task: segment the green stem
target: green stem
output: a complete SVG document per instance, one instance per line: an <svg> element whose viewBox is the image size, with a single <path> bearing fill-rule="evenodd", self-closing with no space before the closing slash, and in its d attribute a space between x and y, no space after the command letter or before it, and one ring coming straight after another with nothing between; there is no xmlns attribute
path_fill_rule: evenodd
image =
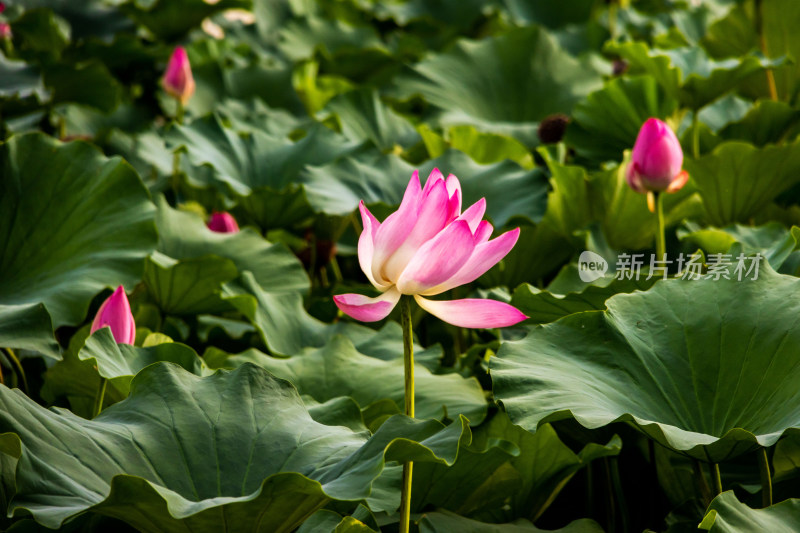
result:
<svg viewBox="0 0 800 533"><path fill-rule="evenodd" d="M763 507L768 507L772 505L773 501L771 474L766 447L761 447L759 455L759 466L762 489L762 503Z"/></svg>
<svg viewBox="0 0 800 533"><path fill-rule="evenodd" d="M180 99L176 99L177 104L176 119L176 123L180 125L183 125L184 119L184 106Z"/></svg>
<svg viewBox="0 0 800 533"><path fill-rule="evenodd" d="M28 395L28 385L24 369L20 361L17 357L14 352L11 348L5 348L5 350L11 363L22 382L22 390Z"/></svg>
<svg viewBox="0 0 800 533"><path fill-rule="evenodd" d="M759 45L764 57L769 58L769 54L766 41L763 22L763 0L755 0L755 15L756 27L759 38ZM778 101L777 89L773 71L769 67L765 71L768 88L770 94L770 98L774 101Z"/></svg>
<svg viewBox="0 0 800 533"><path fill-rule="evenodd" d="M616 525L616 510L613 487L611 476L611 471L608 457L604 457L603 460L605 470L607 500L607 528L610 533L616 533L617 530Z"/></svg>
<svg viewBox="0 0 800 533"><path fill-rule="evenodd" d="M410 296L403 295L400 302L401 324L403 332L404 352L405 396L405 415L414 418L414 374L412 321ZM400 533L408 533L410 525L410 513L412 478L413 463L409 461L403 466L400 526Z"/></svg>
<svg viewBox="0 0 800 533"><path fill-rule="evenodd" d="M336 257L337 256L333 255L330 260L331 269L337 282L341 283L343 281L343 277Z"/></svg>
<svg viewBox="0 0 800 533"><path fill-rule="evenodd" d="M612 41L615 41L617 37L617 6L615 1L612 1L609 5L608 10L609 30L610 36Z"/></svg>
<svg viewBox="0 0 800 533"><path fill-rule="evenodd" d="M713 498L711 494L711 490L706 479L702 468L699 459L693 459L694 472L699 483L701 494L706 506L708 506Z"/></svg>
<svg viewBox="0 0 800 533"><path fill-rule="evenodd" d="M616 501L619 507L622 531L625 533L629 532L628 525L628 512L621 481L619 471L618 457L613 456L610 457L611 469L611 477Z"/></svg>
<svg viewBox="0 0 800 533"><path fill-rule="evenodd" d="M665 234L665 224L663 208L663 193L654 192L656 207L657 226L656 237L656 254L659 261L664 259L666 253Z"/></svg>
<svg viewBox="0 0 800 533"><path fill-rule="evenodd" d="M99 415L102 410L103 403L108 381L106 378L101 377L99 386L96 394L94 403L92 411L92 419Z"/></svg>
<svg viewBox="0 0 800 533"><path fill-rule="evenodd" d="M699 130L699 115L697 110L693 111L692 126L692 143L693 157L696 159L700 157Z"/></svg>
<svg viewBox="0 0 800 533"><path fill-rule="evenodd" d="M719 466L717 463L710 463L711 475L714 486L714 497L722 493L722 487L721 476Z"/></svg>

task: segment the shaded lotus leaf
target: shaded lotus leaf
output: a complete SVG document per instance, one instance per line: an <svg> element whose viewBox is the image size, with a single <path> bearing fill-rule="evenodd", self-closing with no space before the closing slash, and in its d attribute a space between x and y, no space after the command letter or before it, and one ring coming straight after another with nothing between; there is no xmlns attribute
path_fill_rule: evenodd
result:
<svg viewBox="0 0 800 533"><path fill-rule="evenodd" d="M141 530L180 531L258 531L279 533L291 531L330 500L358 501L369 496L371 485L383 470L385 461L454 462L460 443L469 443L470 434L464 418L446 427L435 421L421 421L398 416L389 420L373 435L339 426L326 426L312 420L293 386L250 364L231 372L220 371L206 378L197 377L169 363L148 366L133 379L129 398L103 411L95 420L84 420L65 410L45 410L20 393L0 386L0 430L7 432L0 441L0 451L19 458L16 476L16 491L9 509L10 514L30 513L40 524L56 528L72 517L87 511L121 519Z"/></svg>
<svg viewBox="0 0 800 533"><path fill-rule="evenodd" d="M133 169L119 158L106 158L95 148L84 142L61 143L40 133L13 137L0 148L0 238L0 246L5 252L0 259L0 304L4 306L23 306L43 302L51 316L54 327L77 324L84 320L91 300L106 287L132 284L140 279L144 257L155 248L154 208L146 189Z"/></svg>
<svg viewBox="0 0 800 533"><path fill-rule="evenodd" d="M605 48L608 53L617 54L630 63L632 73L650 74L666 92L669 97L677 99L684 105L696 110L731 91L753 74L781 65L784 60L772 60L750 55L722 60L713 60L701 47L688 47L665 50L651 49L643 42L635 42L619 43L609 42Z"/></svg>
<svg viewBox="0 0 800 533"><path fill-rule="evenodd" d="M291 382L301 395L307 395L319 402L324 402L340 396L350 396L363 408L385 399L391 399L399 409L403 407L405 398L403 360L401 356L390 360L382 360L360 353L349 339L338 334L323 347L286 359L278 359L253 349L230 357L226 361L226 366L236 367L246 363L253 363L266 369L274 375ZM478 425L486 416L487 404L482 388L475 378L465 378L458 374L432 374L425 366L417 365L415 369L415 387L416 417L426 419L454 419L459 415L465 416L473 426Z"/></svg>
<svg viewBox="0 0 800 533"><path fill-rule="evenodd" d="M37 68L22 61L10 60L3 55L0 58L0 94L5 100L12 97L23 98L34 96L40 101L46 99L48 94L43 84L40 72Z"/></svg>
<svg viewBox="0 0 800 533"><path fill-rule="evenodd" d="M382 20L392 18L399 26L405 26L413 22L421 21L441 25L441 21L447 21L447 26L464 29L468 29L481 14L486 4L480 0L410 0L405 2L392 2L374 3L372 10L375 17Z"/></svg>
<svg viewBox="0 0 800 533"><path fill-rule="evenodd" d="M377 148L383 151L390 151L396 146L407 147L419 142L420 136L409 121L381 102L377 89L361 89L338 95L328 102L322 113L329 112L336 116L344 136L353 141L360 142L366 139L370 140Z"/></svg>
<svg viewBox="0 0 800 533"><path fill-rule="evenodd" d="M690 181L701 195L709 224L723 226L736 222L748 222L771 202L774 198L800 181L800 140L786 145L757 148L750 144L736 141L728 141L717 146L712 152L697 159L686 158L684 168L690 173Z"/></svg>
<svg viewBox="0 0 800 533"><path fill-rule="evenodd" d="M63 50L70 43L70 28L68 23L49 9L41 8L34 8L24 11L22 15L13 21L13 39L15 43L15 47L22 58L34 61L47 62L57 61L60 57Z"/></svg>
<svg viewBox="0 0 800 533"><path fill-rule="evenodd" d="M56 104L65 102L76 103L96 108L102 112L109 113L118 107L123 95L123 87L111 73L104 64L96 60L92 60L87 62L75 64L63 63L56 63L45 68L43 72L44 84L53 92L52 103Z"/></svg>
<svg viewBox="0 0 800 533"><path fill-rule="evenodd" d="M612 79L602 88L590 94L575 106L564 140L569 145L574 147L578 155L596 162L611 161L622 161L623 152L632 148L642 125L648 118L653 117L664 119L674 113L678 106L678 101L674 98L668 97L665 90L650 76L636 76Z"/></svg>
<svg viewBox="0 0 800 533"><path fill-rule="evenodd" d="M33 304L10 305L0 305L0 346L9 348L33 350L54 358L60 358L60 348L54 337L51 317L42 303L31 303Z"/></svg>
<svg viewBox="0 0 800 533"><path fill-rule="evenodd" d="M202 20L222 10L239 8L243 9L252 8L252 0L222 0L212 3L201 0L115 0L126 14L140 24L144 26L159 38L167 40L178 40L193 28L199 27Z"/></svg>
<svg viewBox="0 0 800 533"><path fill-rule="evenodd" d="M558 28L570 24L579 24L588 22L591 18L597 3L593 0L577 0L569 5L570 9L565 9L556 3L546 2L530 2L523 0L502 0L501 4L511 17L513 21L520 25L541 24L550 28Z"/></svg>
<svg viewBox="0 0 800 533"><path fill-rule="evenodd" d="M697 528L714 533L736 533L744 531L759 531L779 533L794 533L800 526L800 500L792 498L762 509L753 509L745 504L738 501L733 491L726 491L716 497L711 503L704 518Z"/></svg>
<svg viewBox="0 0 800 533"><path fill-rule="evenodd" d="M446 509L461 515L478 518L491 516L503 521L514 518L538 519L574 475L596 458L618 455L622 442L616 435L606 446L590 443L577 454L564 444L550 425L543 425L534 435L512 424L505 413L499 412L489 422L474 430L472 443L460 452L455 464L447 468L426 464L415 467L412 495L412 508L419 512L432 508Z"/></svg>
<svg viewBox="0 0 800 533"><path fill-rule="evenodd" d="M280 48L291 60L298 61L311 58L318 51L330 56L343 52L368 48L383 48L382 40L372 26L353 26L341 20L331 20L313 16L288 21L279 31Z"/></svg>
<svg viewBox="0 0 800 533"><path fill-rule="evenodd" d="M603 529L594 521L589 519L579 519L562 528L555 530L543 530L536 527L528 520L520 519L511 523L501 524L479 522L447 511L438 511L440 512L427 513L423 515L419 523L420 533L447 533L455 531L462 533L602 533Z"/></svg>
<svg viewBox="0 0 800 533"><path fill-rule="evenodd" d="M702 460L718 462L740 455L760 445L771 446L784 434L800 430L800 419L794 407L800 393L800 373L793 354L797 302L785 296L799 289L800 279L776 274L762 261L756 277L751 273L738 281L734 271L725 272L730 279L672 280L660 281L647 291L616 295L606 301L607 311L590 311L568 316L554 323L531 328L524 339L505 343L491 363L495 397L505 406L513 422L532 432L545 422L571 417L587 428L601 427L616 421L630 421L650 437L669 448Z"/></svg>
<svg viewBox="0 0 800 533"><path fill-rule="evenodd" d="M413 72L396 78L397 92L401 97L409 98L418 94L442 112L438 120L444 124L471 124L482 130L514 136L528 146L537 145L536 123L552 113L569 113L574 105L590 92L601 87L600 75L561 49L555 39L538 27L517 29L505 34L478 41L460 40L447 52L431 55L413 66ZM558 71L558 76L551 75L552 71Z"/></svg>

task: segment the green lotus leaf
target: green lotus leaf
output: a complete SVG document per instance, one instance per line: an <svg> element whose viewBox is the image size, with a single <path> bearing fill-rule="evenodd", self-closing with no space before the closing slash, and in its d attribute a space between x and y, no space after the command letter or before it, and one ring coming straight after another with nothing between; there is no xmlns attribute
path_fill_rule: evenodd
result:
<svg viewBox="0 0 800 533"><path fill-rule="evenodd" d="M739 280L732 269L718 279L658 281L649 291L615 295L606 302L607 311L592 311L571 315L548 325L531 328L523 340L504 343L491 365L495 396L505 406L512 421L533 432L544 422L571 417L586 427L595 428L622 420L630 421L664 446L702 460L720 462L759 446L771 446L785 433L800 430L800 419L794 409L800 389L800 374L793 353L797 302L785 297L798 289L799 279L774 273L762 260L756 279L752 272Z"/></svg>
<svg viewBox="0 0 800 533"><path fill-rule="evenodd" d="M718 145L713 152L698 159L685 159L684 166L689 173L691 182L701 195L708 222L721 227L736 222L748 222L771 202L774 198L800 181L800 140L786 145L757 148L747 143L731 141Z"/></svg>
<svg viewBox="0 0 800 533"><path fill-rule="evenodd" d="M58 60L63 50L70 43L70 28L68 23L48 9L42 8L27 9L18 19L14 20L13 31L13 36L20 54L25 59L45 62Z"/></svg>
<svg viewBox="0 0 800 533"><path fill-rule="evenodd" d="M83 142L61 143L41 134L14 136L0 148L0 171L4 178L0 183L0 247L5 250L0 263L0 303L4 306L23 306L43 302L52 317L53 326L74 325L84 320L91 300L106 287L132 284L140 279L144 257L156 246L154 207L145 188L133 169L118 158L107 159L95 148Z"/></svg>
<svg viewBox="0 0 800 533"><path fill-rule="evenodd" d="M701 227L697 224L686 222L686 230L679 230L678 235L680 239L700 248L708 254L731 254L734 258L740 253L747 255L761 254L774 270L779 270L793 252L797 251L800 246L798 239L800 235L776 222L756 227L737 224L722 228L710 227ZM739 244L736 248L732 248L735 244Z"/></svg>
<svg viewBox="0 0 800 533"><path fill-rule="evenodd" d="M531 322L542 324L552 322L566 316L585 311L606 309L605 300L616 294L633 292L637 290L646 290L658 280L657 276L647 280L647 276L643 276L639 279L616 279L604 287L586 284L583 291L564 294L555 294L545 290L541 290L529 284L524 284L516 288L512 296L511 304L525 314Z"/></svg>
<svg viewBox="0 0 800 533"><path fill-rule="evenodd" d="M198 27L203 19L223 10L236 8L245 9L252 7L252 0L221 0L212 4L201 0L116 0L126 14L160 38L167 40L175 40L182 37L193 28Z"/></svg>
<svg viewBox="0 0 800 533"><path fill-rule="evenodd" d="M461 533L602 533L603 529L595 522L589 519L579 519L562 528L555 530L543 530L536 527L528 520L520 519L513 522L504 524L486 523L467 518L445 511L423 514L419 525L421 533L447 533L457 531Z"/></svg>
<svg viewBox="0 0 800 533"><path fill-rule="evenodd" d="M230 260L240 272L250 271L257 283L266 290L276 293L305 293L310 283L300 261L283 244L274 244L267 241L251 228L242 228L239 232L231 234L216 233L209 230L201 218L194 214L171 208L163 197L158 197L156 203L158 208L156 218L159 233L158 252L173 259L180 261L195 259L207 256L216 256ZM204 276L216 276L212 271L206 271Z"/></svg>
<svg viewBox="0 0 800 533"><path fill-rule="evenodd" d="M95 420L84 420L65 410L46 410L18 392L0 386L0 431L9 432L0 442L0 452L19 457L16 478L16 492L9 508L9 514L30 513L39 523L55 529L72 517L87 511L118 518L143 531L237 531L290 532L329 500L358 501L369 496L371 486L383 469L385 461L454 462L460 444L469 442L470 434L464 418L446 427L435 421L420 421L398 416L387 421L374 435L316 423L309 415L295 389L289 384L252 365L200 379L170 363L148 366L133 379L130 398L103 411Z"/></svg>
<svg viewBox="0 0 800 533"><path fill-rule="evenodd" d="M400 26L406 26L413 22L426 22L443 26L440 21L447 21L447 26L464 29L468 29L481 15L486 3L479 0L410 0L405 2L395 2L375 3L372 8L373 13L376 18L383 20L391 18Z"/></svg>
<svg viewBox="0 0 800 533"><path fill-rule="evenodd" d="M732 140L737 139L752 143L756 146L763 146L780 142L785 136L791 127L796 125L800 119L800 110L795 109L783 102L778 102L770 100L758 100L741 119L726 125L718 132L719 138Z"/></svg>
<svg viewBox="0 0 800 533"><path fill-rule="evenodd" d="M109 328L103 328L87 338L83 347L78 353L78 359L82 361L90 361L100 377L108 379L124 397L128 395L132 378L145 367L160 361L166 361L175 364L196 375L201 375L208 370L203 361L190 347L177 343L167 342L148 347L140 347L124 344L117 344Z"/></svg>
<svg viewBox="0 0 800 533"><path fill-rule="evenodd" d="M531 152L519 141L511 137L478 131L475 127L467 125L453 126L447 129L444 136L440 136L431 130L428 126L423 124L418 127L426 148L431 157L437 158L446 152L447 148L450 147L465 153L476 162L482 164L488 164L497 163L507 159L515 162L524 168L530 169L535 166Z"/></svg>
<svg viewBox="0 0 800 533"><path fill-rule="evenodd" d="M543 425L534 435L512 424L505 413L499 412L489 422L474 430L472 444L461 451L455 464L446 468L431 464L415 466L411 508L421 512L427 508L435 507L475 518L496 518L503 521L513 518L538 519L574 475L596 458L616 455L620 452L621 440L616 435L606 446L590 443L577 454L564 444L550 425ZM497 511L507 505L505 510Z"/></svg>
<svg viewBox="0 0 800 533"><path fill-rule="evenodd" d="M713 60L701 47L688 47L665 50L651 49L643 42L633 42L621 43L609 42L605 48L607 52L621 56L631 64L632 72L652 75L669 97L677 99L683 104L696 110L731 91L753 74L782 64L781 60L771 60L751 55L724 60Z"/></svg>
<svg viewBox="0 0 800 533"><path fill-rule="evenodd" d="M18 305L0 305L0 346L17 349L26 349L33 350L57 359L61 357L60 348L54 337L51 317L42 303L34 303Z"/></svg>
<svg viewBox="0 0 800 533"><path fill-rule="evenodd" d="M0 96L6 99L11 97L24 98L35 96L40 100L44 100L47 96L47 92L43 84L40 72L37 68L22 61L10 60L3 55L0 58Z"/></svg>
<svg viewBox="0 0 800 533"><path fill-rule="evenodd" d="M49 66L43 70L44 83L53 93L52 101L54 104L67 102L80 104L92 107L104 112L108 113L116 109L122 99L123 91L122 86L103 63L96 60L76 64L58 63Z"/></svg>
<svg viewBox="0 0 800 533"><path fill-rule="evenodd" d="M305 165L321 165L354 153L362 143L352 142L321 125L316 126L297 142L258 131L241 134L223 125L217 117L212 115L195 121L187 126L176 126L167 136L174 148L185 147L189 161L196 167L209 166L208 172L195 171L189 177L203 185L212 185L224 194L236 197L246 214L264 228L287 227L301 220L310 214L302 193L293 182Z"/></svg>
<svg viewBox="0 0 800 533"><path fill-rule="evenodd" d="M758 531L780 533L794 533L800 526L800 500L792 498L763 509L753 509L738 501L733 491L726 491L715 498L711 503L703 520L697 528L714 533L736 533L746 531Z"/></svg>
<svg viewBox="0 0 800 533"><path fill-rule="evenodd" d="M578 0L570 4L570 9L565 9L556 3L544 2L530 2L523 0L502 0L501 4L515 22L520 25L541 24L550 28L558 28L570 24L588 23L596 6L596 2L592 0Z"/></svg>
<svg viewBox="0 0 800 533"><path fill-rule="evenodd" d="M309 201L315 209L330 214L345 215L356 209L361 199L367 204L381 203L392 206L400 203L403 193L414 170L419 170L420 179L423 183L433 168L438 168L446 175L450 173L456 174L462 186L464 207L468 206L482 198L486 198L487 215L499 229L515 216L525 216L534 221L540 220L546 207L547 181L541 169L527 170L510 161L486 165L478 164L465 154L456 150L450 149L440 156L415 167L393 155L367 155L344 158L335 163L321 167L308 167L302 173L299 180L304 185Z"/></svg>
<svg viewBox="0 0 800 533"><path fill-rule="evenodd" d="M610 81L601 89L590 94L575 106L564 140L569 145L574 147L578 155L596 162L613 161L622 161L623 152L632 148L642 124L650 117L656 117L664 119L674 113L678 106L678 101L674 98L668 97L664 89L651 76L635 76L628 78L617 78Z"/></svg>
<svg viewBox="0 0 800 533"><path fill-rule="evenodd" d="M405 395L403 361L400 356L386 361L360 353L349 339L337 334L326 346L286 359L275 358L252 349L226 359L226 366L236 367L246 363L252 363L264 368L274 375L291 382L301 395L307 395L320 403L341 396L351 396L363 409L386 398L394 401L398 409L403 407ZM476 378L465 378L458 374L432 374L425 366L417 365L415 369L415 386L416 410L415 414L418 418L453 419L460 415L465 416L473 426L477 425L486 417L487 403L482 389Z"/></svg>
<svg viewBox="0 0 800 533"><path fill-rule="evenodd" d="M391 150L396 146L407 147L419 142L420 136L409 121L381 102L377 90L362 89L338 95L328 102L323 112L327 111L335 115L339 123L344 136L353 141L360 142L366 139L370 140L377 148L383 151Z"/></svg>
<svg viewBox="0 0 800 533"><path fill-rule="evenodd" d="M398 94L408 99L418 93L441 112L440 122L444 124L471 124L484 131L512 135L528 146L539 144L535 132L537 122L554 112L569 113L574 105L590 92L602 86L599 74L581 63L560 48L556 41L541 28L533 27L517 29L502 35L478 41L459 40L449 51L429 56L413 67L413 72L396 80ZM559 76L552 76L552 72L558 70Z"/></svg>
<svg viewBox="0 0 800 533"><path fill-rule="evenodd" d="M371 26L353 26L340 20L330 20L312 16L299 19L295 19L285 24L280 30L280 48L289 59L296 61L311 58L319 50L324 54L331 56L344 51L355 50L366 48L384 48L381 40L375 29Z"/></svg>

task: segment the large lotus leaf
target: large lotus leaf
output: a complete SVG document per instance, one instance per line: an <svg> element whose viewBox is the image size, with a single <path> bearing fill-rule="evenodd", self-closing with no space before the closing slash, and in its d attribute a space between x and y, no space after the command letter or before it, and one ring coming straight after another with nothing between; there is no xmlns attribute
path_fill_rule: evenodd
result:
<svg viewBox="0 0 800 533"><path fill-rule="evenodd" d="M420 533L448 533L456 531L460 533L602 533L603 529L594 521L589 519L580 519L570 523L565 527L555 530L543 530L536 527L528 520L520 519L513 522L504 524L486 523L467 518L445 511L423 514L419 523Z"/></svg>
<svg viewBox="0 0 800 533"><path fill-rule="evenodd" d="M534 435L510 423L506 414L500 411L489 422L474 430L472 444L461 451L455 464L444 469L430 463L415 467L412 507L420 512L432 507L441 508L471 517L492 517L501 521L522 517L537 520L553 501L573 475L595 458L618 455L622 441L616 435L606 446L590 443L577 454L562 442L551 425L544 425ZM498 508L506 506L504 510L498 512Z"/></svg>
<svg viewBox="0 0 800 533"><path fill-rule="evenodd" d="M580 292L573 292L566 294L555 294L545 290L541 290L529 284L524 284L515 289L512 297L511 304L525 314L531 322L542 324L552 322L565 316L584 311L605 309L605 303L611 296L621 293L628 293L638 290L647 290L659 277L654 277L647 281L647 276L643 276L639 279L623 279L615 280L605 286L588 285Z"/></svg>
<svg viewBox="0 0 800 533"><path fill-rule="evenodd" d="M595 0L576 0L570 4L569 9L565 9L556 3L548 2L532 2L524 0L502 0L501 4L510 15L513 21L520 25L542 24L550 28L558 28L570 24L576 24L585 23L591 18L597 3Z"/></svg>
<svg viewBox="0 0 800 533"><path fill-rule="evenodd" d="M431 157L438 157L445 153L448 147L454 148L469 155L475 162L483 164L497 163L507 159L515 162L524 168L529 169L535 166L532 154L527 147L515 138L493 133L482 132L470 125L453 126L447 129L443 137L433 132L427 125L420 125L419 130L426 148Z"/></svg>
<svg viewBox="0 0 800 533"><path fill-rule="evenodd" d="M143 259L155 246L154 207L142 182L130 166L118 158L107 159L95 148L83 142L63 144L41 134L31 134L12 138L0 148L0 167L3 178L0 182L0 247L4 252L0 260L0 305L19 306L43 302L52 316L54 327L83 321L92 298L106 287L134 283L141 275Z"/></svg>
<svg viewBox="0 0 800 533"><path fill-rule="evenodd" d="M300 172L306 165L322 165L355 152L362 143L353 142L321 125L312 128L305 137L295 142L287 138L273 136L258 130L243 134L224 126L215 115L193 121L189 126L176 126L167 136L174 147L184 146L189 160L195 167L210 166L210 172L195 171L189 176L203 185L213 185L222 192L236 196L246 213L263 227L284 227L301 220L309 214L302 193L293 183Z"/></svg>
<svg viewBox="0 0 800 533"><path fill-rule="evenodd" d="M419 142L420 136L409 121L392 110L381 102L377 90L363 89L346 93L333 98L322 112L328 111L336 116L340 125L342 132L348 139L358 142L368 139L378 148L383 151L391 150L396 146L407 147Z"/></svg>
<svg viewBox="0 0 800 533"><path fill-rule="evenodd" d="M678 99L683 104L693 109L698 109L734 89L752 74L780 65L781 61L770 60L751 55L719 61L710 58L701 47L676 48L667 50L651 49L643 42L628 42L626 43L609 43L606 47L606 51L620 56L630 62L632 71L644 73L653 76L670 97Z"/></svg>
<svg viewBox="0 0 800 533"><path fill-rule="evenodd" d="M648 209L645 195L635 192L627 183L625 173L629 159L626 153L625 161L620 165L610 170L597 173L592 176L590 197L594 204L594 210L606 241L613 249L638 249L651 248L655 240L656 226L656 216ZM694 184L692 182L674 194L665 194L664 199L665 224L668 228L683 219L701 215L703 210L699 197L694 192Z"/></svg>
<svg viewBox="0 0 800 533"><path fill-rule="evenodd" d="M686 159L684 165L695 188L700 192L708 221L712 224L722 226L737 222L748 222L782 192L789 189L800 180L800 142L782 145L758 148L746 143L731 141L718 145L712 153L697 159Z"/></svg>
<svg viewBox="0 0 800 533"><path fill-rule="evenodd" d="M403 2L386 2L374 3L372 10L376 18L383 20L389 18L393 19L399 26L405 26L412 22L419 21L425 21L437 25L445 32L447 27L455 27L465 30L469 28L481 14L486 2L479 0L410 0ZM446 21L446 26L440 23Z"/></svg>
<svg viewBox="0 0 800 533"><path fill-rule="evenodd" d="M613 79L601 89L590 94L575 106L565 137L565 142L574 147L578 155L600 162L611 160L621 162L624 151L632 148L642 124L650 117L667 118L677 109L678 103L676 99L667 96L665 90L659 86L654 78L649 76L636 76L634 77Z"/></svg>
<svg viewBox="0 0 800 533"><path fill-rule="evenodd" d="M403 408L405 395L403 360L399 357L386 361L360 353L347 337L337 335L324 347L286 359L278 359L252 349L226 359L226 366L238 366L247 362L263 367L276 376L290 381L302 395L307 395L321 403L340 396L351 396L363 409L386 398L394 401L398 408ZM486 417L487 403L482 389L476 378L465 378L458 374L433 375L425 366L417 365L415 369L415 380L416 416L420 418L453 419L458 415L466 416L472 425L478 425Z"/></svg>
<svg viewBox="0 0 800 533"><path fill-rule="evenodd" d="M770 100L758 100L742 119L726 125L718 134L722 139L737 139L746 141L758 146L764 146L771 143L777 143L783 139L789 129L800 121L800 110L795 109L783 102L778 102Z"/></svg>
<svg viewBox="0 0 800 533"><path fill-rule="evenodd" d="M753 509L738 501L733 491L726 491L715 498L711 503L703 520L697 528L714 533L737 533L747 531L755 531L775 533L795 533L800 527L800 500L792 498L763 509Z"/></svg>
<svg viewBox="0 0 800 533"><path fill-rule="evenodd" d="M332 164L321 167L309 167L302 173L299 181L303 183L310 202L315 209L330 214L345 215L356 209L360 200L368 204L381 203L388 205L398 205L402 199L402 195L414 170L418 169L423 184L432 168L438 168L446 175L450 173L456 174L462 186L463 204L465 208L481 198L486 198L487 215L499 229L514 216L524 216L534 221L539 221L545 212L548 186L543 172L539 169L527 170L510 161L486 165L478 164L462 152L450 149L441 156L414 167L394 155L367 155L363 157L346 158Z"/></svg>
<svg viewBox="0 0 800 533"><path fill-rule="evenodd" d="M31 96L36 96L39 100L43 100L47 97L47 92L44 87L40 73L37 68L22 61L9 60L4 55L0 55L0 96L6 99L12 97L25 98Z"/></svg>
<svg viewBox="0 0 800 533"><path fill-rule="evenodd" d="M302 524L296 533L376 533L375 530L369 527L357 519L351 516L343 517L337 513L326 509L318 511Z"/></svg>
<svg viewBox="0 0 800 533"><path fill-rule="evenodd" d="M44 83L53 93L52 103L77 103L95 108L106 113L113 111L118 106L123 94L123 87L111 73L104 64L96 60L92 60L85 63L74 64L64 63L57 63L49 66L43 71Z"/></svg>
<svg viewBox="0 0 800 533"><path fill-rule="evenodd" d="M48 9L35 8L26 10L20 17L14 20L13 33L16 48L21 57L29 60L46 62L51 61L57 61L64 49L70 43L70 28L67 22Z"/></svg>
<svg viewBox="0 0 800 533"><path fill-rule="evenodd" d="M17 349L19 348L33 350L60 359L60 348L54 337L51 317L42 303L32 303L19 305L0 305L0 346Z"/></svg>
<svg viewBox="0 0 800 533"><path fill-rule="evenodd" d="M2 452L19 458L16 476L16 492L8 512L14 514L28 512L41 524L55 528L73 516L88 511L122 519L142 531L258 531L278 533L291 531L329 500L360 500L369 496L371 485L383 470L385 460L454 462L460 442L469 443L469 430L463 418L446 428L436 421L417 421L399 415L389 420L373 436L338 426L325 426L312 420L293 386L250 364L202 379L168 363L147 367L133 379L130 398L107 409L93 420L84 420L65 410L45 410L20 393L0 386L0 430L10 432L0 443Z"/></svg>
<svg viewBox="0 0 800 533"><path fill-rule="evenodd" d="M312 16L293 20L284 25L280 30L280 48L289 59L296 61L311 58L319 50L330 56L340 52L370 48L383 49L382 41L372 26L353 26L340 20L330 20L319 17Z"/></svg>
<svg viewBox="0 0 800 533"><path fill-rule="evenodd" d="M413 67L413 72L396 80L399 96L408 97L418 94L442 111L441 122L448 124L472 124L485 131L511 134L530 146L538 144L535 132L535 123L555 112L569 113L574 105L590 92L601 87L600 75L561 49L555 40L542 29L533 27L517 29L502 35L478 41L460 40L449 51L428 57Z"/></svg>
<svg viewBox="0 0 800 533"><path fill-rule="evenodd" d="M250 228L244 228L233 234L225 234L213 232L207 228L202 219L195 214L171 208L163 197L159 197L156 202L158 208L156 219L159 234L158 251L169 257L180 261L194 259L212 255L231 260L240 272L249 271L260 286L273 293L302 293L308 290L309 282L301 263L284 245L270 243ZM213 276L219 275L207 271L204 275Z"/></svg>
<svg viewBox="0 0 800 533"><path fill-rule="evenodd" d="M721 461L745 452L757 445L772 446L785 432L800 429L800 419L794 406L798 400L800 375L794 356L797 303L785 296L799 289L800 279L776 274L762 260L755 280L754 272L739 278L732 269L718 279L658 281L649 291L614 296L606 302L607 311L592 311L569 316L551 324L530 329L524 340L506 343L491 364L495 397L504 404L512 421L533 432L540 423L571 416L586 427L600 427L619 420L630 420L652 438L670 448L704 460Z"/></svg>

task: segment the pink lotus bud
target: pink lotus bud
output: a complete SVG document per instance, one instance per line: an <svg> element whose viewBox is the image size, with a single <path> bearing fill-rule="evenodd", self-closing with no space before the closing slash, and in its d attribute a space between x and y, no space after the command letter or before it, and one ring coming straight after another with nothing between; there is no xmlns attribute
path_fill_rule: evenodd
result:
<svg viewBox="0 0 800 533"><path fill-rule="evenodd" d="M0 22L0 40L6 40L12 38L12 32L10 24L5 22Z"/></svg>
<svg viewBox="0 0 800 533"><path fill-rule="evenodd" d="M239 231L239 227L233 216L226 212L213 212L206 226L212 231L220 233L235 233Z"/></svg>
<svg viewBox="0 0 800 533"><path fill-rule="evenodd" d="M195 91L195 82L192 75L191 68L186 50L178 45L173 52L169 60L166 71L162 80L162 85L165 91L177 99L183 104L186 104Z"/></svg>
<svg viewBox="0 0 800 533"><path fill-rule="evenodd" d="M119 286L109 298L105 300L99 309L92 323L91 330L91 334L104 327L110 327L113 335L117 343L124 344L134 344L136 335L134 320L127 297L122 286Z"/></svg>
<svg viewBox="0 0 800 533"><path fill-rule="evenodd" d="M6 6L4 2L0 2L0 13L3 13L5 11L6 7Z"/></svg>
<svg viewBox="0 0 800 533"><path fill-rule="evenodd" d="M675 134L667 124L656 118L649 118L641 128L633 148L631 161L628 166L626 176L628 183L632 189L639 193L654 192L675 192L684 186L688 179L688 173L682 170L683 154L680 144Z"/></svg>

